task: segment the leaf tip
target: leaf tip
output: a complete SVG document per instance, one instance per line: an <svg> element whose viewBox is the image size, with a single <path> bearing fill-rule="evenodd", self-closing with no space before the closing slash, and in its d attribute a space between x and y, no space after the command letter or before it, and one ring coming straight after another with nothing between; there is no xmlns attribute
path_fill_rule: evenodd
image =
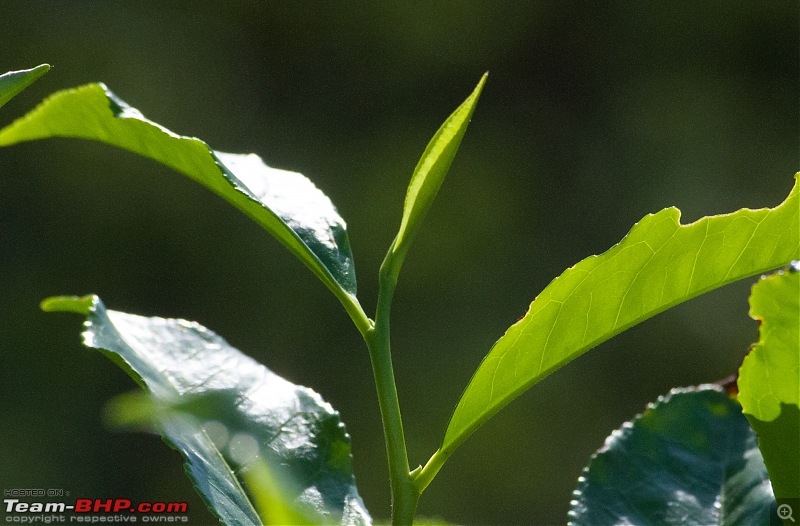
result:
<svg viewBox="0 0 800 526"><path fill-rule="evenodd" d="M50 64L42 64L34 68L16 71L10 71L6 73L0 74L0 108L22 91L35 82L50 69Z"/></svg>
<svg viewBox="0 0 800 526"><path fill-rule="evenodd" d="M23 88L33 83L45 74L51 69L50 65L46 63L37 66L33 68L19 72L27 75L27 81L23 84Z"/></svg>
<svg viewBox="0 0 800 526"><path fill-rule="evenodd" d="M489 71L486 71L481 77L479 81L469 99L476 99L480 95L489 75Z"/></svg>
<svg viewBox="0 0 800 526"><path fill-rule="evenodd" d="M41 310L45 312L70 312L80 314L86 316L93 310L99 301L99 298L95 295L87 295L82 297L74 296L55 296L44 299L40 304Z"/></svg>

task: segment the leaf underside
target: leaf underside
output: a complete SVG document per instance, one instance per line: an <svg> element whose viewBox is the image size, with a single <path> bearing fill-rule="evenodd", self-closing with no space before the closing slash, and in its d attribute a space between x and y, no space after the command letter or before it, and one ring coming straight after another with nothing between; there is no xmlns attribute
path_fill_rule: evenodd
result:
<svg viewBox="0 0 800 526"><path fill-rule="evenodd" d="M528 312L498 340L478 368L458 403L447 429L439 455L445 458L474 430L508 403L540 380L581 354L628 328L673 306L728 283L782 266L799 255L798 223L799 219L798 174L792 191L783 203L772 209L743 209L730 214L705 217L689 225L680 225L680 210L672 207L647 216L637 223L623 240L602 255L589 257L570 268L551 282L531 304Z"/></svg>
<svg viewBox="0 0 800 526"><path fill-rule="evenodd" d="M609 436L601 450L595 454L579 480L569 514L569 524L576 526L618 525L631 524L694 525L700 526L731 525L780 524L769 479L753 433L741 412L741 407L717 386L702 386L698 388L675 390Z"/></svg>
<svg viewBox="0 0 800 526"><path fill-rule="evenodd" d="M40 78L43 75L49 71L50 66L46 64L41 65L27 70L13 71L0 75L0 107L4 106L5 104L20 92Z"/></svg>
<svg viewBox="0 0 800 526"><path fill-rule="evenodd" d="M738 381L740 403L758 437L760 447L768 469L777 498L800 498L800 273L796 269L800 266L796 262L787 269L763 278L753 286L750 302L750 316L761 321L760 340L746 356L740 369Z"/></svg>
<svg viewBox="0 0 800 526"><path fill-rule="evenodd" d="M255 154L233 154L214 151L204 142L196 138L180 136L149 120L114 94L104 84L91 84L74 89L57 92L46 99L36 108L0 131L0 146L53 137L66 137L93 140L122 148L157 161L189 177L217 194L250 217L274 236L302 261L345 303L353 303L356 290L355 270L345 223L329 199L310 180L298 173L269 167Z"/></svg>
<svg viewBox="0 0 800 526"><path fill-rule="evenodd" d="M260 465L269 467L269 475L280 481L280 490L288 496L290 506L316 524L369 525L371 519L357 491L353 474L350 439L338 413L315 392L305 387L294 385L229 345L226 341L197 323L181 320L144 317L106 310L99 298L60 298L46 301L42 306L47 310L83 311L87 318L83 335L85 346L100 350L119 365L156 399L174 408L182 407L183 411L161 419L163 435L184 455L188 474L211 509L227 525L257 525L261 522L234 472L247 474Z"/></svg>

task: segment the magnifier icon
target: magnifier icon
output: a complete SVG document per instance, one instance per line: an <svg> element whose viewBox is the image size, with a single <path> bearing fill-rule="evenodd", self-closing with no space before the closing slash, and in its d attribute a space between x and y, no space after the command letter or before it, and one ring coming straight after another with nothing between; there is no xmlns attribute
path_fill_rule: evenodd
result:
<svg viewBox="0 0 800 526"><path fill-rule="evenodd" d="M782 520L789 520L793 523L797 522L793 517L793 512L792 507L788 504L781 504L777 509L778 517Z"/></svg>

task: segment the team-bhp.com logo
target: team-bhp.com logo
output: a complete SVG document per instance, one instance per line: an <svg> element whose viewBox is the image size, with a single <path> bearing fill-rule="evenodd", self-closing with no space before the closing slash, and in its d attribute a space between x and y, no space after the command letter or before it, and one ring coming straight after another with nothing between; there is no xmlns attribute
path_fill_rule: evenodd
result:
<svg viewBox="0 0 800 526"><path fill-rule="evenodd" d="M128 499L76 499L74 503L58 502L24 502L14 498L5 498L3 502L6 515L5 523L40 523L89 522L94 523L117 522L150 522L188 522L188 517L179 514L187 514L187 502L144 502L134 503ZM70 517L64 516L67 512L73 513ZM37 513L42 516L35 519ZM45 516L49 519L44 521Z"/></svg>

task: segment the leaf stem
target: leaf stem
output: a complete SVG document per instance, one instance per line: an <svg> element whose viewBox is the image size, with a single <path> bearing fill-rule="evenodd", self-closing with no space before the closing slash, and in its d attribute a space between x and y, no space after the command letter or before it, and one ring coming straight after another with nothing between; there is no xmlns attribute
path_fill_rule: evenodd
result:
<svg viewBox="0 0 800 526"><path fill-rule="evenodd" d="M366 340L370 331L374 328L374 322L367 316L356 296L347 293L330 286L328 287L338 298L361 335Z"/></svg>
<svg viewBox="0 0 800 526"><path fill-rule="evenodd" d="M411 479L399 403L393 369L390 346L390 316L391 304L397 281L398 266L390 251L381 267L379 281L379 293L374 326L369 330L365 339L369 349L380 409L386 444L392 495L392 526L410 526L413 522L419 495Z"/></svg>
<svg viewBox="0 0 800 526"><path fill-rule="evenodd" d="M426 464L426 465L414 473L413 482L416 491L420 494L423 492L432 481L443 465L450 453L439 449L433 455Z"/></svg>

